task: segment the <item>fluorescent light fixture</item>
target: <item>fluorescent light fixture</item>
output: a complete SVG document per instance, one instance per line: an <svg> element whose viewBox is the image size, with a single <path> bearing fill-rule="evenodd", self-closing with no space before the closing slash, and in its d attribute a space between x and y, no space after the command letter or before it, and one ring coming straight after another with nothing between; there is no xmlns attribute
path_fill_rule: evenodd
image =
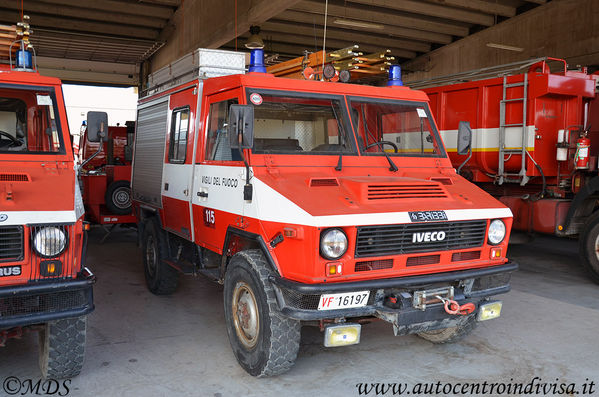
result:
<svg viewBox="0 0 599 397"><path fill-rule="evenodd" d="M507 45L500 44L496 43L487 43L486 46L488 47L506 50L518 52L523 52L524 50L524 48Z"/></svg>
<svg viewBox="0 0 599 397"><path fill-rule="evenodd" d="M385 28L382 24L378 24L354 20L342 19L335 19L333 22L334 24L355 27L369 29L379 29L381 30Z"/></svg>

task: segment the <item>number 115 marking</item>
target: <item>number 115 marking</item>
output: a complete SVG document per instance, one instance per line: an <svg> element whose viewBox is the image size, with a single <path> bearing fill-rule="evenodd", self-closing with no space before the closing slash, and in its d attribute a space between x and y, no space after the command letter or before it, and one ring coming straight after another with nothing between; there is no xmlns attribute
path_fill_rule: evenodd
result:
<svg viewBox="0 0 599 397"><path fill-rule="evenodd" d="M215 211L207 208L204 208L204 222L205 226L215 228Z"/></svg>

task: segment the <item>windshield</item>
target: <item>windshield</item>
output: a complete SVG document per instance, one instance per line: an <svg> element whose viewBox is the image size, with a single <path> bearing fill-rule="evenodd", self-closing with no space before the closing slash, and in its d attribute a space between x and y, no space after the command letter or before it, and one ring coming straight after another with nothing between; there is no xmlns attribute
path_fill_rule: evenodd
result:
<svg viewBox="0 0 599 397"><path fill-rule="evenodd" d="M254 153L316 154L322 154L357 153L348 127L346 112L343 105L343 98L312 94L307 95L250 90L248 94L248 103L254 104Z"/></svg>
<svg viewBox="0 0 599 397"><path fill-rule="evenodd" d="M425 103L398 101L375 100L363 98L350 98L349 101L353 124L357 134L359 147L362 153L368 155L384 155L383 151L392 156L404 156L409 155L438 157L444 154L437 134L433 127L433 123L427 107Z"/></svg>
<svg viewBox="0 0 599 397"><path fill-rule="evenodd" d="M57 153L64 152L62 140L57 122L58 113L56 112L53 92L42 89L26 89L0 88L0 153Z"/></svg>

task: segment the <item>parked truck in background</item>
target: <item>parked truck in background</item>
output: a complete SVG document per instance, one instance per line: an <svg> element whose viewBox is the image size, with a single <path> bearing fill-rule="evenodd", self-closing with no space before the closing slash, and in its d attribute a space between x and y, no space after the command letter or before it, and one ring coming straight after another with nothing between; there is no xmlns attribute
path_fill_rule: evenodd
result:
<svg viewBox="0 0 599 397"><path fill-rule="evenodd" d="M461 175L473 182L497 198L511 209L514 216L513 229L530 233L535 232L579 239L580 254L583 264L594 281L599 283L599 178L597 170L597 159L599 148L599 103L596 90L599 74L589 74L587 69L568 70L564 59L541 58L413 83L409 86L423 89L430 98L431 108L448 149L450 159ZM460 122L468 122L474 134L470 157L456 154L456 134Z"/></svg>
<svg viewBox="0 0 599 397"><path fill-rule="evenodd" d="M86 316L94 309L92 290L94 275L84 266L86 241L83 220L84 210L77 180L60 80L42 76L35 70L35 63L27 40L28 34L14 44L19 50L15 53L8 49L9 64L0 64L0 346L4 346L8 339L22 336L26 331L39 331L39 360L42 376L53 378L69 378L77 375L82 370L86 340ZM27 22L19 23L20 38L28 27Z"/></svg>
<svg viewBox="0 0 599 397"><path fill-rule="evenodd" d="M86 210L86 219L94 224L105 225L135 224L137 220L132 214L130 181L131 175L131 167L135 122L129 120L125 126L109 126L107 134L102 143L89 141L86 128L82 136L80 178L82 186L83 199Z"/></svg>
<svg viewBox="0 0 599 397"><path fill-rule="evenodd" d="M132 177L133 206L136 213L146 282L153 294L172 294L177 288L179 273L202 274L224 285L224 313L232 349L240 365L253 376L277 375L291 368L297 356L302 325L318 326L324 333L324 345L332 347L359 343L362 324L378 318L390 322L396 335L417 334L434 343L452 342L466 336L480 321L499 317L502 303L491 297L509 291L510 275L518 266L505 258L513 214L502 204L455 173L437 130L426 94L403 87L395 67L388 88L279 78L265 73L260 50L253 50L249 73L245 74L245 53L200 49L150 76L151 86L142 94L138 107Z"/></svg>

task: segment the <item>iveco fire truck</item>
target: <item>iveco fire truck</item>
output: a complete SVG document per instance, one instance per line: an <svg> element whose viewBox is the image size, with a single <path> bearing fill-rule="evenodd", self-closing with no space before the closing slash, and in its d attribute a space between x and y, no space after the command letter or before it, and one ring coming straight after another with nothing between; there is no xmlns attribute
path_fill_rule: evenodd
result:
<svg viewBox="0 0 599 397"><path fill-rule="evenodd" d="M92 286L94 277L84 264L86 242L83 221L83 204L77 183L76 173L60 80L41 76L35 69L35 60L27 40L28 34L13 45L20 48L16 53L9 49L9 64L0 64L0 347L9 339L22 336L27 331L39 331L39 361L43 377L64 378L76 376L83 366L86 338L86 315L93 310ZM21 37L29 26L24 21L19 26Z"/></svg>
<svg viewBox="0 0 599 397"><path fill-rule="evenodd" d="M280 78L265 73L261 50L253 50L249 73L245 74L245 53L200 49L150 76L150 86L139 100L132 177L132 192L147 285L154 294L171 294L177 287L179 273L202 274L224 285L224 310L231 347L240 365L253 376L277 375L291 368L297 356L302 325L318 326L324 333L324 346L334 347L359 343L362 324L377 318L390 322L396 335L415 333L434 343L452 342L469 333L478 322L498 317L503 304L491 297L509 291L510 275L518 266L505 258L513 214L505 206L457 174L448 158L424 94L402 86L397 67L393 69L388 88ZM469 131L462 129L466 142Z"/></svg>
<svg viewBox="0 0 599 397"><path fill-rule="evenodd" d="M578 237L582 262L595 282L599 283L599 182L597 170L597 158L599 150L599 101L596 97L596 87L599 80L599 74L589 74L587 69L568 70L564 59L540 58L411 83L412 87L422 88L429 96L432 110L448 148L452 162L462 175L496 197L511 209L514 215L513 230L550 234L568 237ZM460 122L468 122L474 132L471 155L459 155L456 151L456 136Z"/></svg>

